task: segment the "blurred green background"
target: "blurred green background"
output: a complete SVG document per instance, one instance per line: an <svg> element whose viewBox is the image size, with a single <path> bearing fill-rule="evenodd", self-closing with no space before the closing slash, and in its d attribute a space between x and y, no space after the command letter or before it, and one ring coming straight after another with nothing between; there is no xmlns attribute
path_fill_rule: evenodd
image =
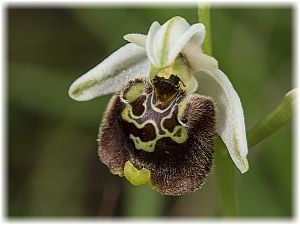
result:
<svg viewBox="0 0 300 225"><path fill-rule="evenodd" d="M136 187L129 185L127 181L109 173L108 169L98 160L96 139L99 125L110 96L101 97L88 102L75 102L68 97L68 88L75 79L97 64L110 54L126 43L122 38L124 34L134 32L147 33L150 24L156 19L161 23L176 15L184 17L191 23L197 23L197 5L181 6L124 6L117 7L102 6L53 8L32 6L8 5L6 8L7 40L8 124L8 161L7 216L12 217L85 217L105 216L112 217L128 216L203 217L220 217L220 196L214 168L205 186L197 192L180 197L171 197L161 196L147 187ZM212 6L212 31L214 56L218 59L220 67L229 77L241 97L244 109L247 128L251 128L275 108L285 94L293 85L293 40L293 9L289 7L252 7L236 8ZM250 150L249 156L250 170L242 176L236 169L237 185L238 215L242 217L293 217L293 163L292 120L271 136Z"/></svg>

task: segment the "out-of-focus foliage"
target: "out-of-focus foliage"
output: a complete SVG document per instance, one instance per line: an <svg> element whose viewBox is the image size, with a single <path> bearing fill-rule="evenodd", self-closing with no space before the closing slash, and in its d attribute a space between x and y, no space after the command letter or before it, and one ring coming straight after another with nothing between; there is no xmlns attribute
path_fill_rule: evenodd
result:
<svg viewBox="0 0 300 225"><path fill-rule="evenodd" d="M164 197L154 192L149 195L142 190L148 187L135 187L128 185L124 179L111 175L106 167L98 160L96 140L99 125L110 96L101 97L88 102L75 102L69 98L67 92L70 84L79 76L94 66L115 50L126 43L122 38L124 34L134 32L146 33L152 21L157 20L162 23L171 17L177 15L184 17L191 23L197 22L197 5L189 8L180 6L171 8L164 6L154 8L134 7L111 8L107 6L88 8L40 8L7 7L7 29L8 141L7 151L8 161L7 215L11 217L52 216L130 216L133 210L137 216L146 216L154 213L163 216L215 217L220 215L218 186L213 170L206 184L197 192L180 197ZM286 92L292 88L292 48L292 23L293 11L291 7L279 8L231 8L218 6L211 9L213 52L223 71L227 74L240 95L244 109L247 128L252 127L274 109ZM239 215L243 217L289 217L293 215L293 170L292 121L284 126L270 137L250 150L249 157L250 171L242 175L237 171L237 194ZM138 193L146 193L140 195L143 205L138 205L129 197ZM153 206L153 199L159 202L158 206Z"/></svg>

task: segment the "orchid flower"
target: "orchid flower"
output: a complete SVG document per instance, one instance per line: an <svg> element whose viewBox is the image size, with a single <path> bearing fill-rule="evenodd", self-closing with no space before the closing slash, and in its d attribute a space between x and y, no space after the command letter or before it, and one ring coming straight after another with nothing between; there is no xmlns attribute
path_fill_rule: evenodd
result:
<svg viewBox="0 0 300 225"><path fill-rule="evenodd" d="M204 182L211 168L214 148L213 137L216 131L225 144L233 161L242 174L248 170L248 162L246 157L248 152L243 111L240 99L228 78L218 67L218 62L212 57L203 53L201 47L205 37L205 26L200 23L190 25L183 17L175 16L162 25L155 21L151 25L147 35L137 34L127 34L123 38L130 42L116 51L102 62L79 78L72 84L69 90L69 96L78 101L85 101L107 94L114 94L108 106L101 125L98 139L100 160L106 164L112 173L124 176L134 185L138 185L146 183L162 194L171 195L178 195L197 190Z"/></svg>

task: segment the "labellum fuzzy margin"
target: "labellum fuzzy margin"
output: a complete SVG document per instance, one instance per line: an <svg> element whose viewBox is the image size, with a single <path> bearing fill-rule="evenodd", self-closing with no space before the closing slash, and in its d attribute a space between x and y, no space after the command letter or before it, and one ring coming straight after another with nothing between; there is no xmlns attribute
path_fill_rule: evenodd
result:
<svg viewBox="0 0 300 225"><path fill-rule="evenodd" d="M128 82L121 90L120 92L114 95L107 109L100 129L99 140L99 154L101 161L105 163L113 173L123 176L126 162L130 162L138 170L142 170L146 169L150 171L150 180L144 182L149 184L156 190L165 195L180 195L197 190L204 183L212 165L213 153L213 138L215 131L215 109L213 101L208 97L195 94L180 93L168 107L164 110L157 110L152 102L148 102L153 100L154 85L150 82L139 78ZM139 106L147 106L143 109L148 112L137 120L142 127L137 128L138 124L134 123L133 121L129 122L122 118L122 113L130 102L125 99L126 93L142 83L145 88L137 98L147 100L148 104L141 102ZM138 150L137 143L133 140L132 136L140 136L140 140L149 141L153 136L153 131L156 138L159 134L161 138L155 139L155 145L152 151L143 150L143 144ZM173 135L167 135L168 131L172 131L176 127L187 130L187 138L182 141L177 142ZM169 125L169 129L162 127L167 125L162 123L165 117L177 125ZM153 130L145 127L150 124L157 127ZM156 115L154 111L165 112ZM134 184L136 181L129 181ZM146 93L146 99L143 97Z"/></svg>

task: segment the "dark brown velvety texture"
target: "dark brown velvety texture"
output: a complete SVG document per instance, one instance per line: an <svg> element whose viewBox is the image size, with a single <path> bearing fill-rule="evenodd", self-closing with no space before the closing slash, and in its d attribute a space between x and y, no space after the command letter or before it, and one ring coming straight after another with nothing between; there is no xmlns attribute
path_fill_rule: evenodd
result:
<svg viewBox="0 0 300 225"><path fill-rule="evenodd" d="M214 105L210 98L194 94L191 99L187 110L185 114L187 120L189 139L180 145L169 138L164 138L158 141L155 151L149 154L147 152L135 150L133 145L131 145L130 151L134 164L141 168L144 167L148 168L151 172L151 179L152 183L162 194L169 195L180 195L197 190L204 183L205 179L209 172L212 164L214 144L213 139L215 131L215 110Z"/></svg>
<svg viewBox="0 0 300 225"><path fill-rule="evenodd" d="M130 130L137 132L128 122L123 122L120 115L125 103L120 101L119 94L113 96L113 98L106 112L102 125L102 130L99 136L99 157L113 172L122 173L125 162L129 159L138 169L145 168L151 170L151 182L160 193L167 195L180 195L197 190L205 181L205 179L209 172L212 164L213 156L213 138L215 131L215 109L214 104L210 98L196 94L191 95L183 120L186 123L189 137L184 143L178 144L170 138L162 138L156 143L155 151L151 153L141 150L136 150L133 141L129 139ZM179 124L177 118L171 117L172 123ZM149 138L143 134L144 139L149 140L153 138L150 131ZM120 95L129 88L128 84L121 92Z"/></svg>
<svg viewBox="0 0 300 225"><path fill-rule="evenodd" d="M143 102L145 101L146 97L145 95L138 97L136 100L129 104L132 106L132 111L133 115L137 116L141 116L144 112L145 110L145 106L144 108Z"/></svg>
<svg viewBox="0 0 300 225"><path fill-rule="evenodd" d="M127 133L128 134L132 134L136 137L139 137L142 141L147 142L155 139L156 135L154 126L150 123L146 124L143 128L139 128L135 127L135 125L126 121L121 121L123 122L122 124L124 129Z"/></svg>
<svg viewBox="0 0 300 225"><path fill-rule="evenodd" d="M98 143L99 145L98 154L102 162L108 166L112 173L123 174L123 170L125 162L129 159L128 153L128 149L126 149L127 144L128 140L125 132L122 126L120 126L121 122L120 114L123 107L123 103L121 102L118 94L115 94L112 98L106 110L106 112L100 128Z"/></svg>

